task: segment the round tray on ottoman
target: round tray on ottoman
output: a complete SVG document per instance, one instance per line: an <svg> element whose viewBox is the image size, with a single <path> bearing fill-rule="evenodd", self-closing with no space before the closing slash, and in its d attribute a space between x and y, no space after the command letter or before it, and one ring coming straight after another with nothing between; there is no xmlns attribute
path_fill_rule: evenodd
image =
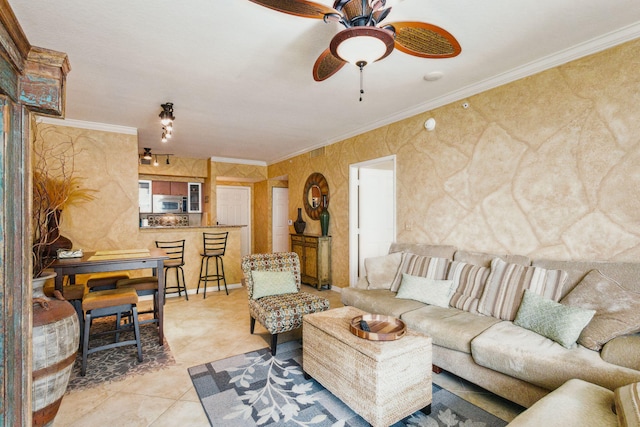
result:
<svg viewBox="0 0 640 427"><path fill-rule="evenodd" d="M375 314L363 314L352 319L350 323L350 332L359 337L374 341L390 341L402 338L406 333L406 324L401 320L390 316ZM362 320L366 323L370 331L363 330L361 325Z"/></svg>

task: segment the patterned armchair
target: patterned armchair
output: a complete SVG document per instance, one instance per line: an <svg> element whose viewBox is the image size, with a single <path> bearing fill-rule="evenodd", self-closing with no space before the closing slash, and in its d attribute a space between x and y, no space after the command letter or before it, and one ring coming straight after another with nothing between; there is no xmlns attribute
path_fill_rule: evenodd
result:
<svg viewBox="0 0 640 427"><path fill-rule="evenodd" d="M255 321L258 320L268 331L271 335L271 354L276 355L277 339L278 334L296 329L302 326L303 315L316 312L324 311L329 309L329 301L325 298L300 291L301 280L299 259L297 254L293 252L283 252L279 253L259 254L246 255L242 259L242 268L245 278L248 292L250 316L250 333L254 334ZM289 271L293 273L295 284L295 292L265 296L254 299L260 295L254 292L254 271L284 272ZM276 288L280 285L276 283L267 285ZM262 288L259 293L265 292ZM261 288L265 285L260 283Z"/></svg>

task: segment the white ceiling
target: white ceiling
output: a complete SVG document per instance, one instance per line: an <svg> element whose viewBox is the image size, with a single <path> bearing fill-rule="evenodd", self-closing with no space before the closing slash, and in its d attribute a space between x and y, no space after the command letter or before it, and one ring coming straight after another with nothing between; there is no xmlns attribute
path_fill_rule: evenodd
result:
<svg viewBox="0 0 640 427"><path fill-rule="evenodd" d="M454 35L463 48L460 56L448 59L423 59L396 51L380 62L368 65L364 70L365 99L359 103L359 69L349 64L325 82L314 82L311 72L314 62L340 28L338 24L284 14L244 0L113 0L100 2L83 0L8 0L32 45L68 53L72 69L67 79L66 119L138 128L139 147L151 147L153 152L196 158L219 157L264 161L271 163L440 106L640 36L640 0L400 0L385 22L422 21L442 27ZM174 138L165 144L161 144L160 103L173 102L175 110ZM439 81L425 81L424 75L437 71L444 74ZM315 0L331 7L333 0Z"/></svg>

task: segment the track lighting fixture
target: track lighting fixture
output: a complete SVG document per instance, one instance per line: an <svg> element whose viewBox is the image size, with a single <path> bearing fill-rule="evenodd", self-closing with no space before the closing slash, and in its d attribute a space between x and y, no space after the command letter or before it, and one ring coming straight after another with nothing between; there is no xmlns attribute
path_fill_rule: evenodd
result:
<svg viewBox="0 0 640 427"><path fill-rule="evenodd" d="M144 148L144 152L142 158L146 160L151 160L152 158L151 152L151 148Z"/></svg>
<svg viewBox="0 0 640 427"><path fill-rule="evenodd" d="M173 103L168 102L164 104L161 104L162 110L159 116L161 120L162 128L162 143L166 142L172 137L173 125L173 120L175 120L175 116L173 114Z"/></svg>

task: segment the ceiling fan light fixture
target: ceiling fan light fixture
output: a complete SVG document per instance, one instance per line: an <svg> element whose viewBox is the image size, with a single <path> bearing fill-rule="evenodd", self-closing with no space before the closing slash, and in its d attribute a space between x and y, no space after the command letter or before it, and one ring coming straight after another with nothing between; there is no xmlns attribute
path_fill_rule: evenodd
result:
<svg viewBox="0 0 640 427"><path fill-rule="evenodd" d="M356 64L364 62L368 64L384 58L390 54L394 47L394 37L391 31L385 29L374 27L353 27L341 31L333 38L330 44L331 53L335 56L349 63Z"/></svg>

